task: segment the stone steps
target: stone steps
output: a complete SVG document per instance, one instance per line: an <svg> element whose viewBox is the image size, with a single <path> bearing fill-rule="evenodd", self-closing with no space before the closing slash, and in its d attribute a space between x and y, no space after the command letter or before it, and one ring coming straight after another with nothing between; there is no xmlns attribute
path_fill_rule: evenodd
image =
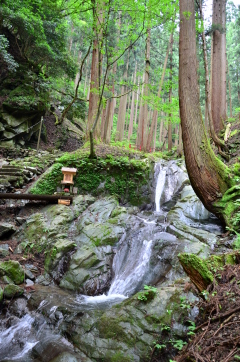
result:
<svg viewBox="0 0 240 362"><path fill-rule="evenodd" d="M6 166L4 163L0 169L0 190L4 190L5 192L8 188L12 189L15 187L21 187L30 182L36 175L37 174L39 174L39 170L37 168L28 166L16 166L7 164Z"/></svg>

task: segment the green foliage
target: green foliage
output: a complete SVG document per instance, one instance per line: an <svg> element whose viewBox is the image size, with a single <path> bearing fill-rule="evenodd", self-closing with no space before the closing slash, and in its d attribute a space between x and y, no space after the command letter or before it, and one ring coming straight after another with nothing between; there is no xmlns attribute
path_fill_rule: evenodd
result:
<svg viewBox="0 0 240 362"><path fill-rule="evenodd" d="M152 286L144 285L144 291L139 293L138 295L138 299L144 302L148 302L153 299L156 295L157 292L157 288L153 287Z"/></svg>
<svg viewBox="0 0 240 362"><path fill-rule="evenodd" d="M7 50L9 46L9 42L7 38L4 35L0 34L0 56L7 65L9 71L14 72L16 71L16 69L18 66L17 62L16 62L11 54L9 54Z"/></svg>
<svg viewBox="0 0 240 362"><path fill-rule="evenodd" d="M54 193L59 185L62 179L62 174L61 169L63 165L59 163L56 164L52 166L51 172L50 172L45 176L43 180L39 180L36 184L31 190L32 195L33 194L40 194L38 195L44 194L48 194L50 195Z"/></svg>

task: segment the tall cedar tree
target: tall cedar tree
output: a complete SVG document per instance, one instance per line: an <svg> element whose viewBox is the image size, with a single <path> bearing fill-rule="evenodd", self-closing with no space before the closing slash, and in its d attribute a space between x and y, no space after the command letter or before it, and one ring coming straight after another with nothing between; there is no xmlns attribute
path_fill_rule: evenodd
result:
<svg viewBox="0 0 240 362"><path fill-rule="evenodd" d="M180 27L179 50L179 91L180 113L184 151L187 170L192 187L206 208L228 224L230 224L229 218L221 207L217 207L217 202L221 200L222 195L233 185L229 173L228 169L215 155L210 145L205 129L201 113L199 93L197 67L196 46L195 16L194 5L194 0L180 0Z"/></svg>

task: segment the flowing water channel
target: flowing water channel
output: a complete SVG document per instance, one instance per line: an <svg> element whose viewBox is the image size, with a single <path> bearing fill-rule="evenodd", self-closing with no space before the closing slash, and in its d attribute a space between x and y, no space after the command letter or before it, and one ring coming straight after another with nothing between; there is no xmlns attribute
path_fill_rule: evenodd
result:
<svg viewBox="0 0 240 362"><path fill-rule="evenodd" d="M109 308L113 305L122 301L142 289L145 284L150 285L159 280L158 275L163 268L169 268L162 262L172 255L159 255L154 259L153 250L159 238L173 245L170 253L177 251L176 237L166 231L166 225L165 218L168 212L161 208L171 201L186 177L186 173L180 170L173 160L169 163L158 163L155 168L155 211L136 215L136 226L125 232L116 246L112 267L113 271L113 277L110 288L107 294L96 296L74 295L69 293L68 297L63 298L59 294L59 303L64 303L66 307L78 312L94 309L104 309ZM0 323L0 361L16 361L21 362L44 361L44 341L60 346L65 350L73 351L73 346L59 334L58 329L65 317L58 311L58 323L51 326L42 315L41 311L48 306L50 318L52 312L55 316L58 306L53 304L49 289L45 298L40 304L37 311L29 312L26 305L20 308L19 316L13 315L10 308ZM212 227L219 231L219 227L212 222ZM205 226L211 229L211 222L207 222ZM58 290L53 287L52 293L58 294ZM195 222L195 227L201 227L201 225Z"/></svg>

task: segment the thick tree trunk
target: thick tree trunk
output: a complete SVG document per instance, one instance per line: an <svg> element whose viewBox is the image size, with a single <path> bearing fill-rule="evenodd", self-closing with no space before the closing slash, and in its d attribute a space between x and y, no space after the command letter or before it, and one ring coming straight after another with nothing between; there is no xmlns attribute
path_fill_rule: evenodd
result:
<svg viewBox="0 0 240 362"><path fill-rule="evenodd" d="M208 116L210 131L212 137L215 144L219 149L219 153L226 159L228 160L229 156L226 154L222 152L220 147L227 150L227 148L224 141L223 141L219 138L218 137L215 130L215 127L212 115L211 104L210 94L209 79L208 65L207 54L206 42L205 35L204 31L202 31L202 36L203 50L204 57L205 77L205 86L206 100L206 104L208 112ZM201 0L199 2L199 8L202 21L203 21L203 17Z"/></svg>
<svg viewBox="0 0 240 362"><path fill-rule="evenodd" d="M179 136L178 147L177 152L178 156L182 157L183 155L183 150L182 135L182 131L181 124L179 124Z"/></svg>
<svg viewBox="0 0 240 362"><path fill-rule="evenodd" d="M211 69L211 104L212 114L214 129L217 135L224 127L224 122L227 118L226 113L226 0L213 0L213 7L212 24L214 29L212 37L212 46Z"/></svg>
<svg viewBox="0 0 240 362"><path fill-rule="evenodd" d="M190 181L194 190L207 209L223 220L222 212L213 204L218 201L228 188L231 182L228 178L227 169L223 163L216 157L211 148L206 133L202 118L199 97L199 93L197 69L196 49L195 15L194 4L194 0L180 0L180 27L179 50L179 90L180 112L184 150L186 165Z"/></svg>

